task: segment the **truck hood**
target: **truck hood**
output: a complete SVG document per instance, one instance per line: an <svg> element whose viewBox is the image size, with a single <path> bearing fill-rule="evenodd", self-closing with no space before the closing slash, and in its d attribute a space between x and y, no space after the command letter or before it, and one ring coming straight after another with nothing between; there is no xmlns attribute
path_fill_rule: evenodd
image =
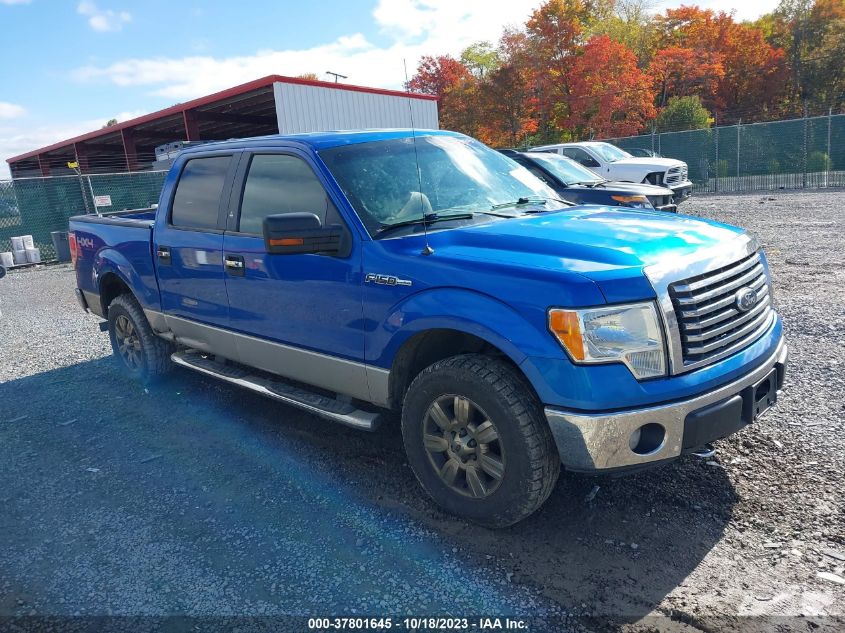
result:
<svg viewBox="0 0 845 633"><path fill-rule="evenodd" d="M744 233L743 229L689 216L611 207L584 206L561 211L553 211L451 230L431 232L429 240L437 255L462 260L489 261L522 269L519 274L525 274L524 269L577 273L596 282L609 302L652 298L654 294L642 271L644 267L669 261L733 240Z"/></svg>
<svg viewBox="0 0 845 633"><path fill-rule="evenodd" d="M641 169L666 170L672 167L685 166L684 162L679 160L659 157L631 157L629 158L624 158L608 164L612 167L615 166L635 166Z"/></svg>

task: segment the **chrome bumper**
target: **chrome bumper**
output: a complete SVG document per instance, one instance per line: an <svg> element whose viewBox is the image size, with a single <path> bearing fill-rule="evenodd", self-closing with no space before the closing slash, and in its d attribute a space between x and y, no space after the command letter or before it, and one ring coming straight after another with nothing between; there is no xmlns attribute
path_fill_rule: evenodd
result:
<svg viewBox="0 0 845 633"><path fill-rule="evenodd" d="M779 364L785 365L787 357L787 348L782 338L775 352L760 366L733 382L702 395L686 400L652 407L602 414L586 414L546 408L545 413L555 440L563 465L573 471L596 471L626 467L634 467L677 457L682 453L685 421L689 414L738 394L744 389L761 381ZM657 423L665 429L664 441L657 449L645 455L636 453L629 446L630 437L638 428L649 423Z"/></svg>

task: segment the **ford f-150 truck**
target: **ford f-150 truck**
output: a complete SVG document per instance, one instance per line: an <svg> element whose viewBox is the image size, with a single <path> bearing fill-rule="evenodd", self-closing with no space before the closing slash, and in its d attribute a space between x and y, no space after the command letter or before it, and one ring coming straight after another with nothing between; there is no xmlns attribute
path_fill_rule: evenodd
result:
<svg viewBox="0 0 845 633"><path fill-rule="evenodd" d="M77 216L69 222L80 305L103 318L117 359L132 376L150 381L176 364L360 429L373 430L389 409L399 412L406 456L422 487L447 510L488 526L509 526L535 511L549 495L562 468L589 473L617 472L661 464L687 453L710 451L709 443L740 430L772 406L783 383L787 353L773 299L767 261L756 240L741 229L695 218L644 210L570 205L516 162L464 135L442 131L384 130L264 137L203 145L180 153L166 179L157 208L106 216Z"/></svg>

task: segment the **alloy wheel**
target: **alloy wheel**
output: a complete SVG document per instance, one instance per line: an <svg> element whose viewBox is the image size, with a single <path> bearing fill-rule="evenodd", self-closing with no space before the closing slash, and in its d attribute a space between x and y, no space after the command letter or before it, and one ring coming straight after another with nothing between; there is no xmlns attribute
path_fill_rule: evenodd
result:
<svg viewBox="0 0 845 633"><path fill-rule="evenodd" d="M129 318L121 314L115 319L115 337L119 355L127 366L132 370L136 370L141 368L143 362L141 342L136 329L134 325Z"/></svg>
<svg viewBox="0 0 845 633"><path fill-rule="evenodd" d="M484 498L492 494L501 484L505 470L505 458L503 446L497 428L480 407L470 399L460 395L445 395L436 399L428 408L423 425L423 443L429 459L442 481L455 491L463 495L474 498Z"/></svg>

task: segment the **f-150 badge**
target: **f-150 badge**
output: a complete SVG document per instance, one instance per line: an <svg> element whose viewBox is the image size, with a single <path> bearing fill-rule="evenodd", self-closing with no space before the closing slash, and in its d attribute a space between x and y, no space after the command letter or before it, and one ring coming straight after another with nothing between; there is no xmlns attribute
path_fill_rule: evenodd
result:
<svg viewBox="0 0 845 633"><path fill-rule="evenodd" d="M395 276L371 273L367 273L365 277L365 283L373 283L381 285L396 286L412 286L412 280L400 279Z"/></svg>

